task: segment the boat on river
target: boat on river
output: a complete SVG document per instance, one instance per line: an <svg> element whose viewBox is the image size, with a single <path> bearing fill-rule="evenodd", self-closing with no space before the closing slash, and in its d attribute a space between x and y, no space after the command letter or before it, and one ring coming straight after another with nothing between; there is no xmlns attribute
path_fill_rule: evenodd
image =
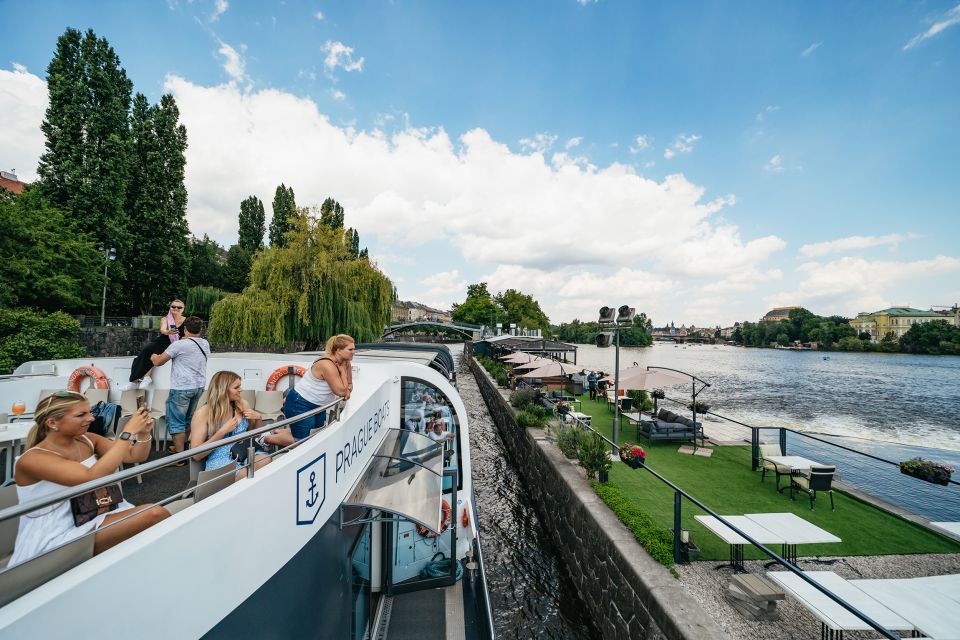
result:
<svg viewBox="0 0 960 640"><path fill-rule="evenodd" d="M159 499L174 515L93 558L91 535L0 572L0 637L47 638L89 632L105 638L238 637L390 638L395 637L488 639L494 636L484 574L472 481L468 416L456 388L452 357L443 345L359 345L353 363L354 390L350 400L330 403L327 424L294 447L273 454L273 461L235 481L231 473L212 480L200 473L198 484ZM84 378L80 390L128 406L133 393L119 390L129 375L132 357L24 362L11 376L0 376L0 407L25 402L27 419L42 395L94 370L103 373L106 395ZM240 374L245 392L262 392L269 385L294 386L298 367L309 367L320 353L302 352L289 354L223 353L210 356L207 375L226 370ZM29 504L10 505L11 486L2 488L8 503L0 503L0 542L10 547L18 519L98 486L123 482L128 489L142 476L143 487L201 449L159 458ZM428 412L440 412L454 439L440 443L403 426ZM10 454L19 451L29 419L9 423L0 435L6 450L6 481L11 478ZM147 403L169 385L169 366L155 369L153 389L146 392ZM217 442L213 446L249 440L286 420ZM11 549L0 547L0 568L5 563ZM160 419L153 437L166 438Z"/></svg>

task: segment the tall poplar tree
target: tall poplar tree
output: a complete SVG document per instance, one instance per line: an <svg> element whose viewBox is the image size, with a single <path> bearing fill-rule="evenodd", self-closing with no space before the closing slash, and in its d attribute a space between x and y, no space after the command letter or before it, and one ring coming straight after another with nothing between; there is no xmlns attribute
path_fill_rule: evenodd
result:
<svg viewBox="0 0 960 640"><path fill-rule="evenodd" d="M130 122L131 140L130 173L127 208L135 246L127 256L118 256L127 266L127 289L135 310L146 314L161 310L169 299L184 296L190 267L189 229L186 219L187 192L184 186L185 154L187 145L185 128L179 124L179 110L172 95L164 95L158 105L151 106L144 95L138 93L135 97Z"/></svg>
<svg viewBox="0 0 960 640"><path fill-rule="evenodd" d="M323 202L320 209L321 217L321 223L332 229L338 229L343 228L344 220L344 210L340 203L332 198L328 197Z"/></svg>
<svg viewBox="0 0 960 640"><path fill-rule="evenodd" d="M265 231L265 212L262 200L252 195L241 201L239 217L239 237L238 244L248 252L253 253L263 248L263 242Z"/></svg>
<svg viewBox="0 0 960 640"><path fill-rule="evenodd" d="M276 190L272 205L273 213L269 228L269 240L271 246L285 246L286 242L285 235L294 228L294 220L298 214L296 206L294 192L292 187L286 187L282 182Z"/></svg>

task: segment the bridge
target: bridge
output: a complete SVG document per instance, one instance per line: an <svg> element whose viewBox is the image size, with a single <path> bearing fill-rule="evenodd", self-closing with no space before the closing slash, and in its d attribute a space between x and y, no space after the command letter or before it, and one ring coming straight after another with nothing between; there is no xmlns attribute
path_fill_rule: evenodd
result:
<svg viewBox="0 0 960 640"><path fill-rule="evenodd" d="M417 321L396 322L388 324L385 328L382 337L386 337L402 331L416 327L433 327L451 330L459 333L468 339L477 340L481 339L488 330L485 326L459 322L444 322L428 320L419 320Z"/></svg>

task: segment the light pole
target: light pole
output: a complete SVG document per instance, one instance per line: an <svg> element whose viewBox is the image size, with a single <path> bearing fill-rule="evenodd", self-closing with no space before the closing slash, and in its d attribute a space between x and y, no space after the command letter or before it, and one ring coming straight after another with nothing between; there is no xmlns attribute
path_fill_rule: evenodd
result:
<svg viewBox="0 0 960 640"><path fill-rule="evenodd" d="M116 250L112 247L108 249L100 247L100 250L104 252L105 257L104 270L104 284L102 297L101 316L101 326L105 325L105 306L107 291L107 270L110 261L114 261L116 258Z"/></svg>
<svg viewBox="0 0 960 640"><path fill-rule="evenodd" d="M605 306L600 309L598 322L601 327L607 327L614 333L615 347L615 377L614 400L614 416L613 431L614 453L619 451L619 417L620 409L619 386L619 333L624 327L632 325L635 314L635 309L626 305L622 305L616 311L616 318L614 308Z"/></svg>

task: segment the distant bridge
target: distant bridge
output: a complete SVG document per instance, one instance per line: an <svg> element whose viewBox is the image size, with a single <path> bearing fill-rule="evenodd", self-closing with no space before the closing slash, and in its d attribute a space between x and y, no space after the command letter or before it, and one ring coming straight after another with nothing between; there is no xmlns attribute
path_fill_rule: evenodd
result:
<svg viewBox="0 0 960 640"><path fill-rule="evenodd" d="M398 322L392 323L386 326L382 337L386 337L405 330L416 327L435 327L452 330L457 332L469 339L480 339L487 328L480 325L476 325L460 322L445 322L425 320L417 320L419 321Z"/></svg>

